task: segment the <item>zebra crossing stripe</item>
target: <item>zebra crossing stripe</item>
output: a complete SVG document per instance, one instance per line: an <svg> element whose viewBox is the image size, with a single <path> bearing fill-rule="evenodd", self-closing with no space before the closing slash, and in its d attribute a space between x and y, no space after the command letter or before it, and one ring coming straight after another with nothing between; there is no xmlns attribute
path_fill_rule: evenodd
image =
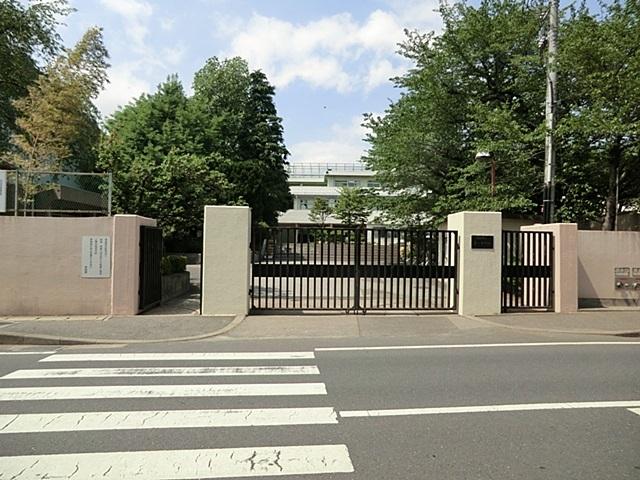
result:
<svg viewBox="0 0 640 480"><path fill-rule="evenodd" d="M332 407L306 407L301 408L233 409L207 410L178 410L87 412L0 415L0 434L109 430L146 429L191 428L302 425L338 424L337 415Z"/></svg>
<svg viewBox="0 0 640 480"><path fill-rule="evenodd" d="M504 348L527 347L525 348L540 347L575 346L583 347L596 346L640 346L640 341L593 341L589 342L552 342L518 343L470 344L446 344L424 345L368 346L336 347L316 347L315 352L370 351L409 350L428 350L449 349Z"/></svg>
<svg viewBox="0 0 640 480"><path fill-rule="evenodd" d="M57 353L54 351L0 351L0 355L49 355Z"/></svg>
<svg viewBox="0 0 640 480"><path fill-rule="evenodd" d="M3 376L4 379L30 379L53 378L79 378L102 377L168 376L253 376L302 375L320 375L317 366L250 366L248 367L217 367L135 368L87 368L65 369L36 369L18 370Z"/></svg>
<svg viewBox="0 0 640 480"><path fill-rule="evenodd" d="M198 385L136 385L114 386L87 386L0 388L0 401L57 400L91 399L128 398L181 397L218 397L241 396L319 395L326 395L326 389L324 383L271 383L267 384L230 384Z"/></svg>
<svg viewBox="0 0 640 480"><path fill-rule="evenodd" d="M494 405L470 406L435 407L421 408L395 409L368 410L352 411L340 411L340 417L347 418L423 415L474 413L509 412L537 411L550 410L584 409L619 408L635 407L640 405L640 400L632 401L569 402L557 403L506 404Z"/></svg>
<svg viewBox="0 0 640 480"><path fill-rule="evenodd" d="M228 478L340 473L349 473L354 471L347 447L343 445L302 445L296 446L150 451L86 453L0 457L0 478L76 478L80 479L99 478L106 480L133 478L140 480L184 480L204 478Z"/></svg>
<svg viewBox="0 0 640 480"><path fill-rule="evenodd" d="M106 362L117 361L210 361L233 360L279 360L302 359L315 359L315 352L302 351L300 352L213 352L199 353L195 352L187 353L161 353L99 354L55 354L39 360L41 362L85 362L102 361Z"/></svg>

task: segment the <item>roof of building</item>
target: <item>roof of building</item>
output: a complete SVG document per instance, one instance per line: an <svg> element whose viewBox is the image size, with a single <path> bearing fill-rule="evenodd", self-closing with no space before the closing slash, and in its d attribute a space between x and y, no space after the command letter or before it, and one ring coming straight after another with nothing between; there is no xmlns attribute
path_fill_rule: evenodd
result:
<svg viewBox="0 0 640 480"><path fill-rule="evenodd" d="M361 171L327 171L326 176L337 177L375 177L376 172L369 170L363 170Z"/></svg>
<svg viewBox="0 0 640 480"><path fill-rule="evenodd" d="M338 172L350 172L366 170L366 166L358 162L356 163L292 163L287 166L288 173L292 176L319 176L323 175L329 171Z"/></svg>
<svg viewBox="0 0 640 480"><path fill-rule="evenodd" d="M340 193L340 187L318 186L305 186L291 185L290 188L291 193L296 196L333 196L337 197Z"/></svg>
<svg viewBox="0 0 640 480"><path fill-rule="evenodd" d="M293 177L288 177L288 184L319 184L321 185L326 183L326 180L324 176L313 177L311 176L304 176L302 177L297 176Z"/></svg>

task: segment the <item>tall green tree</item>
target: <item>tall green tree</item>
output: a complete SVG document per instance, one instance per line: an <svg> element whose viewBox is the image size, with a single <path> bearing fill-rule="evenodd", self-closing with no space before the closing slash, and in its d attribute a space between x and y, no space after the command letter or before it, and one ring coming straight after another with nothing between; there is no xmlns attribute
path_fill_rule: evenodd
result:
<svg viewBox="0 0 640 480"><path fill-rule="evenodd" d="M313 205L309 213L309 219L313 222L323 226L328 218L333 212L333 210L326 199L322 197L319 197L314 199Z"/></svg>
<svg viewBox="0 0 640 480"><path fill-rule="evenodd" d="M288 153L284 145L282 123L277 114L273 100L274 90L263 73L259 71L250 72L246 61L238 57L221 61L215 57L208 60L204 67L195 74L193 105L197 115L204 120L204 126L200 129L201 143L205 149L218 152L229 161L222 169L233 186L235 197L243 199L252 209L252 221L274 224L279 213L290 207L292 200L289 192L285 167Z"/></svg>
<svg viewBox="0 0 640 480"><path fill-rule="evenodd" d="M372 212L370 199L365 189L344 187L340 189L340 193L333 210L334 215L342 221L345 225L352 226L365 226Z"/></svg>
<svg viewBox="0 0 640 480"><path fill-rule="evenodd" d="M27 170L45 170L76 169L88 171L94 169L100 135L99 114L93 102L103 88L107 78L106 74L108 54L103 42L101 28L90 28L72 50L67 50L52 61L32 86L28 86L28 95L13 102L18 117L16 123L20 132L13 135L12 142L15 148L8 158L14 166Z"/></svg>
<svg viewBox="0 0 640 480"><path fill-rule="evenodd" d="M57 32L61 19L71 11L65 0L33 1L26 4L17 0L1 0L0 5L0 155L9 149L11 135L16 132L16 121L17 113L12 102L27 95L29 86L35 82L41 72L38 62L46 62L54 57L61 49L61 40Z"/></svg>
<svg viewBox="0 0 640 480"><path fill-rule="evenodd" d="M274 90L262 72L250 72L245 61L239 58L224 60L211 58L194 77L194 96L187 97L179 80L175 75L159 86L156 93L142 96L117 112L106 123L106 130L101 149L101 167L114 173L114 201L117 210L132 212L157 218L168 237L176 242L194 237L201 228L204 204L247 204L252 207L253 221L275 223L279 212L288 208L290 198L284 166L288 153L283 143L281 119L277 115L273 100Z"/></svg>
<svg viewBox="0 0 640 480"><path fill-rule="evenodd" d="M230 186L225 175L216 168L226 161L220 154L213 152L205 154L192 133L198 119L193 116L181 83L176 76L170 76L154 94L146 94L116 112L106 123L106 132L102 140L100 156L100 167L113 173L113 200L115 212L133 213L157 219L168 240L177 242L195 237L202 225L204 205L226 204L230 198Z"/></svg>
<svg viewBox="0 0 640 480"><path fill-rule="evenodd" d="M274 87L270 85L264 73L260 71L253 71L250 75L249 93L245 120L244 133L241 137L241 150L244 161L235 165L241 168L232 177L239 186L246 185L249 192L245 197L253 209L252 214L268 224L275 224L279 213L284 211L292 206L292 197L289 190L287 173L285 167L289 153L284 144L282 120L277 114L273 98L275 93ZM255 176L251 176L252 171Z"/></svg>
<svg viewBox="0 0 640 480"><path fill-rule="evenodd" d="M616 0L609 4L604 4L600 15L591 13L584 5L572 12L562 31L559 62L561 83L560 88L564 111L559 123L559 137L562 142L560 184L565 196L560 212L564 219L578 221L604 217L603 230L615 229L618 208L631 206L640 195L640 2L633 0L620 1Z"/></svg>
<svg viewBox="0 0 640 480"><path fill-rule="evenodd" d="M399 52L414 63L414 67L393 82L403 91L399 100L391 104L383 117L366 116L365 124L369 129L368 140L370 147L365 160L378 174L385 187L398 195L395 199L385 199L388 210L406 224L440 220L450 212L462 209L499 210L517 213L534 212L541 194L543 154L543 127L545 71L538 44L543 3L520 0L483 0L478 7L462 2L440 5L444 26L442 35L410 33ZM498 182L495 197L490 192L490 165L474 158L480 150L492 152L497 164Z"/></svg>

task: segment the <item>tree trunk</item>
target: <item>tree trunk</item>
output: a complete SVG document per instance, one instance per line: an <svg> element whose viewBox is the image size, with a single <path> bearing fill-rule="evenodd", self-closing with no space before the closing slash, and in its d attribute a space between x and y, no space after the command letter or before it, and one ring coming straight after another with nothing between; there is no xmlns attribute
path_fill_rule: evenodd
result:
<svg viewBox="0 0 640 480"><path fill-rule="evenodd" d="M608 187L607 192L605 217L602 230L609 231L615 230L617 217L617 212L618 194L617 190L618 184L618 173L620 162L621 150L620 141L616 140L610 152L609 157Z"/></svg>

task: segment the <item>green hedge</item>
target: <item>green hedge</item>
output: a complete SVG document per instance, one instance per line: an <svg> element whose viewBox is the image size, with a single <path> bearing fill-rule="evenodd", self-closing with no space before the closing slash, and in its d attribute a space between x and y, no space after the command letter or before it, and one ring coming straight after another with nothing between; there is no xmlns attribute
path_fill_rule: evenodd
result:
<svg viewBox="0 0 640 480"><path fill-rule="evenodd" d="M178 273L186 271L187 257L174 255L170 255L162 258L161 263L161 275L169 275L174 273Z"/></svg>

